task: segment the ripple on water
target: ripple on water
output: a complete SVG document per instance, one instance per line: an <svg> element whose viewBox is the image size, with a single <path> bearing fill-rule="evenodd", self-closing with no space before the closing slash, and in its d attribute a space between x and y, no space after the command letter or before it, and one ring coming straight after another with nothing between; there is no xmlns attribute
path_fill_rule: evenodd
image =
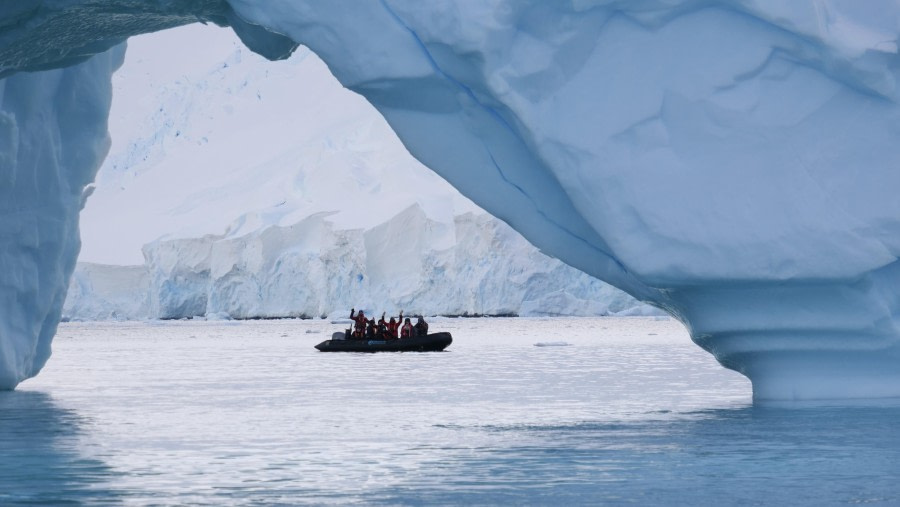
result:
<svg viewBox="0 0 900 507"><path fill-rule="evenodd" d="M694 346L673 320L629 319L441 319L431 325L452 331L455 341L447 352L423 354L320 354L311 347L339 327L320 321L295 321L63 324L46 371L11 393L0 393L0 503L168 504L475 503L610 503L671 504L784 503L815 505L898 501L896 478L899 449L897 407L752 407L749 383ZM564 342L566 347L534 347L535 342Z"/></svg>

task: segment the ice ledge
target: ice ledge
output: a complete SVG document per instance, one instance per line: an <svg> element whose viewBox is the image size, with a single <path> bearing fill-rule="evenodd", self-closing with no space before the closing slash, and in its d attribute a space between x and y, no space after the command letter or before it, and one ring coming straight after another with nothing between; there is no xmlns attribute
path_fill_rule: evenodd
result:
<svg viewBox="0 0 900 507"><path fill-rule="evenodd" d="M810 400L900 397L900 317L897 313L900 303L896 288L900 283L900 263L894 263L861 278L838 283L823 281L792 284L785 283L684 289L672 296L679 304L672 311L686 322L694 342L711 353L725 366L746 375L752 382L755 400Z"/></svg>
<svg viewBox="0 0 900 507"><path fill-rule="evenodd" d="M0 5L0 79L20 71L38 71L65 67L83 62L122 43L131 36L163 30L197 22L231 26L248 48L271 60L287 58L299 45L289 38L243 20L225 0L163 0L147 1L125 0L68 0L57 2L47 2L36 0L18 0Z"/></svg>

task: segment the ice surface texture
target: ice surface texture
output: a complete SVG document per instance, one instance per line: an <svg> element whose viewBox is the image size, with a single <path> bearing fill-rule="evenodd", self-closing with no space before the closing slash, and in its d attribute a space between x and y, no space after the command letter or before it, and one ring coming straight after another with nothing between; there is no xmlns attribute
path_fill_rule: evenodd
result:
<svg viewBox="0 0 900 507"><path fill-rule="evenodd" d="M37 73L19 73L0 81L0 273L0 309L0 387L11 388L24 379L36 374L49 357L51 341L56 331L68 284L79 249L78 214L89 191L84 189L92 180L108 150L107 114L111 98L110 75L121 62L124 52L121 47L76 66Z"/></svg>
<svg viewBox="0 0 900 507"><path fill-rule="evenodd" d="M900 339L896 322L900 204L893 194L900 187L897 88L900 5L894 1L722 1L470 2L229 0L238 17L253 26L252 48L278 48L285 36L316 51L343 85L363 95L381 112L412 153L482 207L511 225L542 250L671 312L687 325L694 339L726 365L751 377L756 398L900 396ZM14 285L14 295L54 285L60 293L72 260L53 258L61 277ZM57 238L75 233L75 217L64 215L68 227L37 230ZM5 65L21 68L54 65L45 54ZM10 343L37 339L31 326L3 338ZM36 251L15 251L35 263ZM163 8L184 2L150 2ZM100 109L67 113L96 115Z"/></svg>

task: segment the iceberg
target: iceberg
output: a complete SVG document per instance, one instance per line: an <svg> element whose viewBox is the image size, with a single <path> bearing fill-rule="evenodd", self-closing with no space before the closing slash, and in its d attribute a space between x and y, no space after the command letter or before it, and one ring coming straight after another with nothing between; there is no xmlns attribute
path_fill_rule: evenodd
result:
<svg viewBox="0 0 900 507"><path fill-rule="evenodd" d="M511 226L542 251L671 313L688 327L693 340L725 365L750 377L756 400L900 396L900 332L898 318L900 203L892 194L900 183L897 92L900 7L896 2L734 0L724 1L601 0L566 3L499 1L463 5L453 1L310 2L293 0L206 2L163 1L138 9L129 2L67 1L48 7L4 7L0 12L0 70L4 75L0 129L1 224L5 228L0 263L12 277L0 289L9 316L0 321L3 385L8 387L36 373L45 360L77 249L77 214L84 189L105 152L105 89L122 49L114 44L133 34L155 30L197 19L232 25L250 49L275 59L302 43L322 58L339 81L375 106L412 154L483 208ZM35 128L43 133L42 144L23 135ZM77 145L77 154L45 149ZM32 182L28 192L6 191ZM131 13L125 20L113 6Z"/></svg>
<svg viewBox="0 0 900 507"><path fill-rule="evenodd" d="M69 282L79 250L78 214L90 192L90 184L109 146L106 118L110 100L110 75L121 62L124 52L120 46L78 65L43 72L15 74L0 81L0 271L4 272L0 286L0 307L4 308L0 322L0 388L12 388L22 380L36 374L49 358L51 341L56 331Z"/></svg>

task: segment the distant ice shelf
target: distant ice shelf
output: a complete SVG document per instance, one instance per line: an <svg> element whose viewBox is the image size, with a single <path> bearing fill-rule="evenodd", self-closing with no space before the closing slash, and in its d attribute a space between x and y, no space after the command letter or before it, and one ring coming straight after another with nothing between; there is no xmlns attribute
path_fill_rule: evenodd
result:
<svg viewBox="0 0 900 507"><path fill-rule="evenodd" d="M146 263L140 266L108 266L81 262L76 269L62 314L65 320L178 319L200 317L240 319L257 318L325 317L337 310L347 313L352 306L374 314L381 312L434 315L501 315L546 316L659 315L662 311L638 302L619 290L540 253L504 223L483 213L465 213L446 223L427 218L422 208L414 205L373 229L337 229L326 214L317 214L288 227L272 226L238 237L214 236L156 241L144 247Z"/></svg>

